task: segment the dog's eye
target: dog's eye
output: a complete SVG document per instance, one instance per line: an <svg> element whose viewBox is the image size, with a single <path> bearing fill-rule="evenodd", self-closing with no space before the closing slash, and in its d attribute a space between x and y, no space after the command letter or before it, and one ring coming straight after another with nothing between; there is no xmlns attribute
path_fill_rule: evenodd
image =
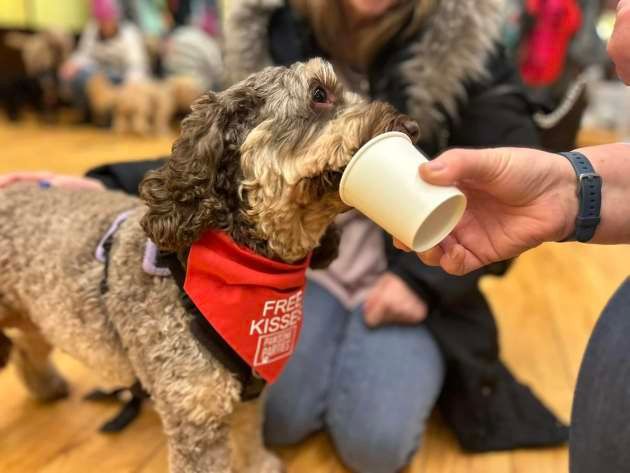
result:
<svg viewBox="0 0 630 473"><path fill-rule="evenodd" d="M323 87L319 86L313 90L312 95L312 99L314 103L318 103L323 104L328 103L328 96L327 92Z"/></svg>
<svg viewBox="0 0 630 473"><path fill-rule="evenodd" d="M314 110L330 110L334 105L336 101L334 94L330 93L330 91L324 87L320 85L316 85L311 91L311 105Z"/></svg>

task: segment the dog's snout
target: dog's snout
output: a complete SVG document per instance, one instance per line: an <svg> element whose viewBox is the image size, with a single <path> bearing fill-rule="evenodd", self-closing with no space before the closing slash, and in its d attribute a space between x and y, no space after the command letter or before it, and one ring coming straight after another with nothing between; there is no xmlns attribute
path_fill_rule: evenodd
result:
<svg viewBox="0 0 630 473"><path fill-rule="evenodd" d="M415 120L409 119L404 119L401 124L405 131L409 136L412 140L414 142L419 138L420 130L419 126Z"/></svg>

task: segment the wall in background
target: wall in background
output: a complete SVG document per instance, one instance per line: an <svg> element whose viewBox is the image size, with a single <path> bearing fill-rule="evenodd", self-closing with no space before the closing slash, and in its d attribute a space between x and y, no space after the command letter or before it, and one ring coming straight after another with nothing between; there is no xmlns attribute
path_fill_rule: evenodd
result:
<svg viewBox="0 0 630 473"><path fill-rule="evenodd" d="M0 24L4 27L23 27L26 23L26 2L22 0L0 0Z"/></svg>
<svg viewBox="0 0 630 473"><path fill-rule="evenodd" d="M0 0L0 28L24 28L29 29L60 28L76 32L80 32L89 15L89 0ZM231 0L219 0L223 19Z"/></svg>
<svg viewBox="0 0 630 473"><path fill-rule="evenodd" d="M60 28L73 31L80 31L88 16L88 0L0 0L0 26L7 28L13 27L33 29L52 28Z"/></svg>
<svg viewBox="0 0 630 473"><path fill-rule="evenodd" d="M50 27L61 27L75 31L80 31L84 25L89 15L89 8L87 0L64 0L60 1L42 0L25 0L34 3L34 10L33 27L37 28Z"/></svg>

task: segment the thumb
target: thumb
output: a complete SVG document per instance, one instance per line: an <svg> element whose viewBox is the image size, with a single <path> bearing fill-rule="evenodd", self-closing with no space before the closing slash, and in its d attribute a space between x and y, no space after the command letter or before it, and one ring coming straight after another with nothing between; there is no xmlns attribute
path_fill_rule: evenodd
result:
<svg viewBox="0 0 630 473"><path fill-rule="evenodd" d="M472 180L480 182L489 182L496 178L504 168L509 156L504 149L469 150L461 149L453 149L445 152L434 160L420 166L420 175L426 182L436 185L453 185L462 180Z"/></svg>

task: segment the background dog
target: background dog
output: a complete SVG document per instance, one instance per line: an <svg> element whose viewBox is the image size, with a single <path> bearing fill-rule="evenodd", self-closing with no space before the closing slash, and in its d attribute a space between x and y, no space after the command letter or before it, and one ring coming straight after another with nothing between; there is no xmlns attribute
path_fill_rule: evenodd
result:
<svg viewBox="0 0 630 473"><path fill-rule="evenodd" d="M119 86L113 85L104 74L96 74L87 82L87 94L94 120L100 124L106 124L111 116L112 120L112 128L119 133L132 133L143 136L164 134L169 131L171 122L174 116L179 113L187 113L194 100L201 95L202 91L196 81L184 76L173 76L163 80L148 80L128 82Z"/></svg>
<svg viewBox="0 0 630 473"><path fill-rule="evenodd" d="M15 32L6 33L3 38L0 47L0 53L7 64L2 67L6 70L13 70L13 73L3 75L0 79L0 101L4 106L8 116L13 121L19 119L23 109L28 107L40 113L49 121L54 119L61 104L59 82L56 71L71 53L74 41L71 35L60 31L47 30L32 34Z"/></svg>
<svg viewBox="0 0 630 473"><path fill-rule="evenodd" d="M417 136L417 125L385 103L364 103L358 96L344 92L329 64L317 59L304 64L266 69L219 94L208 93L197 99L165 166L145 177L140 192L148 208L132 197L112 192L45 189L19 183L0 192L0 360L13 347L11 358L30 393L40 400L54 399L67 394L67 385L48 359L52 345L63 349L117 384L130 385L137 377L152 397L168 438L170 468L175 473L282 472L280 461L263 448L259 402L240 403L240 386L236 378L196 341L189 331L189 315L180 303L177 285L169 278L157 278L144 272L141 264L148 235L160 249L177 252L183 264L189 247L208 228L223 231L239 244L269 258L291 263L304 259L313 249L312 265L321 266L334 257L336 240L330 228L335 215L348 209L339 198L338 187L342 171L359 147L376 135L393 129ZM107 266L94 258L95 247L118 213L130 210L130 215L116 232ZM100 291L105 276L108 292Z"/></svg>

